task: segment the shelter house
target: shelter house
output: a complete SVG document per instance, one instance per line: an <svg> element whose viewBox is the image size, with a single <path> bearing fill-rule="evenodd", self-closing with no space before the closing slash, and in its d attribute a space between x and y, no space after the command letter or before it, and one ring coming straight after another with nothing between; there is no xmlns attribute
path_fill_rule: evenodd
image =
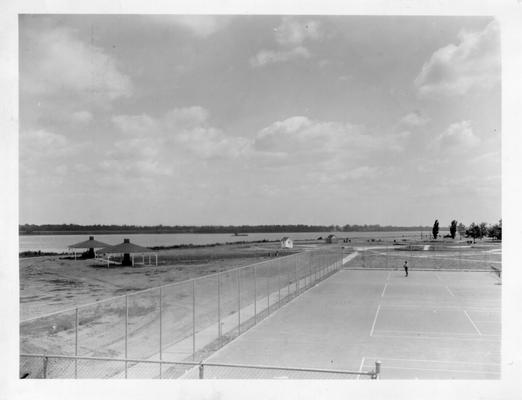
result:
<svg viewBox="0 0 522 400"><path fill-rule="evenodd" d="M332 234L331 234L326 238L326 242L329 243L337 243L337 239L336 235Z"/></svg>
<svg viewBox="0 0 522 400"><path fill-rule="evenodd" d="M284 237L280 240L281 248L293 248L293 241L291 238L287 237Z"/></svg>
<svg viewBox="0 0 522 400"><path fill-rule="evenodd" d="M114 257L118 255L122 256L121 263L122 266L135 266L137 265L152 266L151 259L151 255L155 255L155 266L158 266L158 259L157 254L154 250L131 243L130 244L130 239L125 238L123 242L117 245L103 248L98 253L106 256L99 259L99 260L107 264L107 268L109 268L111 261L111 257ZM135 259L135 255L140 256L141 254L142 262L138 264ZM148 255L148 264L145 263L145 255ZM113 265L118 262L112 261Z"/></svg>
<svg viewBox="0 0 522 400"><path fill-rule="evenodd" d="M94 240L94 236L89 236L89 240L80 242L69 246L68 247L74 251L75 261L77 258L77 254L76 249L87 249L87 252L83 254L85 258L95 258L96 254L95 250L103 248L110 246L110 245L100 241Z"/></svg>

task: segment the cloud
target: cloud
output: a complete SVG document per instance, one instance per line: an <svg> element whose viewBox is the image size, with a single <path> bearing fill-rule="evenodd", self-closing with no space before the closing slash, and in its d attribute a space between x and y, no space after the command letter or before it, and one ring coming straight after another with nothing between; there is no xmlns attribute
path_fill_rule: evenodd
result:
<svg viewBox="0 0 522 400"><path fill-rule="evenodd" d="M114 58L107 54L103 49L84 42L77 37L74 31L67 29L58 28L48 31L28 33L28 42L24 43L24 47L30 50L21 64L21 90L26 93L39 95L69 92L85 98L105 101L130 96L132 92L132 84L130 78L120 71Z"/></svg>
<svg viewBox="0 0 522 400"><path fill-rule="evenodd" d="M458 45L450 44L435 51L430 58L423 66L415 81L418 92L421 96L454 96L463 95L474 88L490 88L500 81L500 56L499 29L496 21L491 21L482 32L471 32L461 31L458 37L459 41Z"/></svg>
<svg viewBox="0 0 522 400"><path fill-rule="evenodd" d="M206 38L221 30L229 24L232 18L231 16L196 15L164 15L160 16L150 16L151 19L160 24L169 25L173 24L182 28L200 38Z"/></svg>
<svg viewBox="0 0 522 400"><path fill-rule="evenodd" d="M423 126L427 124L430 120L428 117L417 111L414 111L410 113L401 118L400 122L403 124L416 127L417 126Z"/></svg>
<svg viewBox="0 0 522 400"><path fill-rule="evenodd" d="M53 159L57 157L69 156L78 153L83 147L84 143L72 143L63 135L44 129L26 129L20 131L20 159L29 163L33 163L42 159Z"/></svg>
<svg viewBox="0 0 522 400"><path fill-rule="evenodd" d="M258 156L271 157L275 163L280 162L290 165L294 164L327 162L328 164L342 168L346 167L346 162L353 162L366 156L368 152L381 150L390 146L395 140L388 136L379 138L366 132L363 127L342 122L313 120L305 116L294 116L281 121L276 121L258 132L254 139L252 147Z"/></svg>
<svg viewBox="0 0 522 400"><path fill-rule="evenodd" d="M319 22L313 20L303 21L298 20L293 17L283 17L281 25L275 29L275 38L278 48L273 50L261 50L254 56L250 58L250 65L255 68L277 63L283 63L298 59L307 59L311 57L310 51L303 44L307 41L316 41L321 39L324 35ZM323 60L323 63L328 61Z"/></svg>
<svg viewBox="0 0 522 400"><path fill-rule="evenodd" d="M91 121L93 117L91 112L84 110L80 111L72 112L71 116L71 120L74 122L82 124L86 124L90 122Z"/></svg>
<svg viewBox="0 0 522 400"><path fill-rule="evenodd" d="M43 184L58 175L62 176L66 174L68 169L64 168L64 160L69 160L73 157L77 157L85 148L85 143L73 143L63 135L44 129L24 129L20 131L20 153L19 164L21 177L29 177L38 184ZM42 175L45 170L47 172Z"/></svg>
<svg viewBox="0 0 522 400"><path fill-rule="evenodd" d="M294 46L301 45L306 40L318 40L322 38L323 34L320 23L318 21L310 20L301 22L292 17L284 17L280 26L275 29L275 36L277 43L283 46Z"/></svg>
<svg viewBox="0 0 522 400"><path fill-rule="evenodd" d="M305 47L300 46L289 50L262 50L249 60L252 67L262 67L271 64L287 62L293 60L301 58L305 59L310 58L311 54Z"/></svg>
<svg viewBox="0 0 522 400"><path fill-rule="evenodd" d="M113 123L118 129L120 131L126 134L131 136L136 135L149 134L153 132L158 128L158 122L153 118L145 114L140 115L118 115L111 118Z"/></svg>
<svg viewBox="0 0 522 400"><path fill-rule="evenodd" d="M436 138L434 144L439 150L452 152L461 152L476 147L481 142L479 138L474 135L471 124L471 121L462 121L449 125L449 127Z"/></svg>
<svg viewBox="0 0 522 400"><path fill-rule="evenodd" d="M176 108L170 110L160 117L154 117L145 114L139 115L121 115L113 117L112 121L119 131L125 134L126 138L115 143L116 148L112 153L124 156L134 151L144 157L162 157L169 161L174 153L180 156L191 154L201 159L232 158L238 157L248 145L246 138L228 136L221 130L210 124L208 111L202 107L195 106L193 107Z"/></svg>

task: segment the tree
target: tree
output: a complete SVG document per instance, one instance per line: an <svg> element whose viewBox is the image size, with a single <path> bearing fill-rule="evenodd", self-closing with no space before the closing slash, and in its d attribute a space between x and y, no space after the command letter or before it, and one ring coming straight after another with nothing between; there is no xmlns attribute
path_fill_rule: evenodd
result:
<svg viewBox="0 0 522 400"><path fill-rule="evenodd" d="M457 232L458 230L461 240L463 235L464 237L466 233L466 227L463 223L459 223L457 227Z"/></svg>
<svg viewBox="0 0 522 400"><path fill-rule="evenodd" d="M491 227L488 228L487 236L494 239L501 240L502 238L502 220L499 220L499 223L491 226Z"/></svg>
<svg viewBox="0 0 522 400"><path fill-rule="evenodd" d="M452 220L450 226L450 235L452 239L455 239L457 228L457 222L456 220Z"/></svg>
<svg viewBox="0 0 522 400"><path fill-rule="evenodd" d="M473 242L475 243L476 239L482 237L481 234L481 229L479 225L477 225L473 222L466 231L465 233L466 237L470 237L473 238Z"/></svg>
<svg viewBox="0 0 522 400"><path fill-rule="evenodd" d="M437 239L439 231L439 221L437 220L435 220L432 230L432 232L434 239Z"/></svg>
<svg viewBox="0 0 522 400"><path fill-rule="evenodd" d="M481 222L479 226L480 232L480 239L481 239L486 236L487 236L488 228L486 223L485 222Z"/></svg>

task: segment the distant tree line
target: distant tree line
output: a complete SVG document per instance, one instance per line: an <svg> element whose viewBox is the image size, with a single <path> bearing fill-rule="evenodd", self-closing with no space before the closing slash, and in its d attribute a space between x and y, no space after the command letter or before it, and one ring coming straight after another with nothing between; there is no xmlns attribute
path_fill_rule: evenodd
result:
<svg viewBox="0 0 522 400"><path fill-rule="evenodd" d="M497 224L489 225L484 222L478 224L472 223L467 228L463 223L459 223L455 220L452 220L449 227L450 234L443 237L455 239L457 231L461 237L472 238L474 242L478 239L482 239L485 237L498 240L502 240L502 219ZM432 229L432 235L434 239L437 239L439 232L439 221L435 219Z"/></svg>
<svg viewBox="0 0 522 400"><path fill-rule="evenodd" d="M368 232L391 231L416 231L429 229L424 226L415 226L403 227L399 226L363 225L306 225L302 224L294 225L241 225L237 226L233 225L225 226L220 225L188 226L183 225L169 226L160 225L150 226L126 225L110 225L48 224L38 225L32 224L19 225L19 234L23 235L40 234L97 233L101 234L122 233L226 233L234 234L235 233L260 233L283 232Z"/></svg>

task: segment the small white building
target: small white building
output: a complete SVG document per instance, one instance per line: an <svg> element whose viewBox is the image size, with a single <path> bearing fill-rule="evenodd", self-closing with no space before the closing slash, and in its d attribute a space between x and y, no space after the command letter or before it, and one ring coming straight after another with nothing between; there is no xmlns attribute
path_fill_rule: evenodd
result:
<svg viewBox="0 0 522 400"><path fill-rule="evenodd" d="M281 245L281 248L293 248L293 241L291 238L287 237L283 237L280 241Z"/></svg>

